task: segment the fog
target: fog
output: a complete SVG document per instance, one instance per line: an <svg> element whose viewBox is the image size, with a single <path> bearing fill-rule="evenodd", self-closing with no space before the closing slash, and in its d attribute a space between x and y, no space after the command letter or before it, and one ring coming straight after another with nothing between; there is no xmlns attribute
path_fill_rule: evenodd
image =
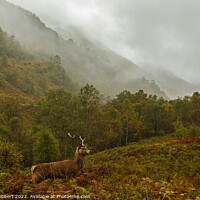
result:
<svg viewBox="0 0 200 200"><path fill-rule="evenodd" d="M200 83L199 74L200 76L200 25L199 21L200 17L200 2L197 0L147 0L108 0L110 1L102 0L39 0L10 0L8 1L27 9L37 14L48 26L53 27L57 26L63 28L67 26L72 26L77 27L84 31L88 37L98 40L116 52L128 58L146 70L153 71L157 68L170 71L182 78L193 83Z"/></svg>

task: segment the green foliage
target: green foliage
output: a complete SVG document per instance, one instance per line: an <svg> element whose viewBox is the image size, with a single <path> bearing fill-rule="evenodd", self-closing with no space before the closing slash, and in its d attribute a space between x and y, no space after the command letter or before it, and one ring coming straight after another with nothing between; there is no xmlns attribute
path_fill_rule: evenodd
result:
<svg viewBox="0 0 200 200"><path fill-rule="evenodd" d="M8 121L13 117L19 117L20 115L21 108L21 104L18 98L11 97L7 96L1 96L0 99L0 113L3 114Z"/></svg>
<svg viewBox="0 0 200 200"><path fill-rule="evenodd" d="M191 114L192 121L199 126L200 124L200 109L194 109Z"/></svg>
<svg viewBox="0 0 200 200"><path fill-rule="evenodd" d="M125 139L125 144L127 145L130 138L133 142L134 136L138 130L139 117L138 113L135 112L134 106L131 102L131 101L127 99L126 98L122 104L121 118L123 129L124 127Z"/></svg>
<svg viewBox="0 0 200 200"><path fill-rule="evenodd" d="M188 132L187 128L183 127L176 129L175 134L175 135L177 139L181 139L187 137L188 133Z"/></svg>
<svg viewBox="0 0 200 200"><path fill-rule="evenodd" d="M86 84L85 86L81 88L79 93L80 105L80 115L82 119L81 120L84 125L83 130L83 135L86 136L87 132L87 130L91 127L91 123L95 114L97 113L99 102L100 101L99 94L100 94L98 90L92 85Z"/></svg>
<svg viewBox="0 0 200 200"><path fill-rule="evenodd" d="M176 127L175 135L177 139L188 138L195 138L200 136L200 127L196 126L198 125L193 124L188 128L183 127L181 123L177 129Z"/></svg>
<svg viewBox="0 0 200 200"><path fill-rule="evenodd" d="M5 75L5 80L11 84L14 85L16 85L19 78L18 74L17 73L12 71L8 71Z"/></svg>
<svg viewBox="0 0 200 200"><path fill-rule="evenodd" d="M107 147L110 148L114 147L115 145L120 143L120 139L122 135L122 125L120 121L120 114L118 110L112 107L110 107L106 113L105 119L105 131L104 135L106 144L107 142Z"/></svg>
<svg viewBox="0 0 200 200"><path fill-rule="evenodd" d="M14 129L14 128L18 128L20 125L20 119L17 117L12 117L9 121L9 123L10 127Z"/></svg>
<svg viewBox="0 0 200 200"><path fill-rule="evenodd" d="M18 195L20 196L17 196L22 198L22 195L28 195L30 191L30 185L29 187L30 181L30 173L28 173L25 171L14 171L14 173L8 170L4 172L0 172L0 189L1 195L4 194L9 194ZM25 196L24 197L25 199Z"/></svg>
<svg viewBox="0 0 200 200"><path fill-rule="evenodd" d="M53 135L50 130L46 129L43 129L41 132L37 133L37 139L35 143L33 148L34 156L34 163L36 164L40 163L57 161L58 160L60 155L58 146L58 142Z"/></svg>
<svg viewBox="0 0 200 200"><path fill-rule="evenodd" d="M22 81L19 85L20 90L25 93L28 94L34 94L34 84L28 76L26 75L23 83Z"/></svg>
<svg viewBox="0 0 200 200"><path fill-rule="evenodd" d="M192 138L199 137L200 135L200 127L198 127L198 126L194 124L190 126L188 132L188 136Z"/></svg>
<svg viewBox="0 0 200 200"><path fill-rule="evenodd" d="M1 64L4 68L5 67L8 65L8 59L7 55L3 55L1 58Z"/></svg>
<svg viewBox="0 0 200 200"><path fill-rule="evenodd" d="M158 132L159 136L164 136L165 135L165 131L163 130L159 130Z"/></svg>
<svg viewBox="0 0 200 200"><path fill-rule="evenodd" d="M0 135L3 135L7 137L9 136L10 132L7 126L1 124L0 127Z"/></svg>
<svg viewBox="0 0 200 200"><path fill-rule="evenodd" d="M126 90L117 95L117 98L120 103L123 103L124 101L124 100L128 99L126 100L133 101L133 94L129 91Z"/></svg>
<svg viewBox="0 0 200 200"><path fill-rule="evenodd" d="M12 144L4 139L2 138L0 138L0 169L3 170L9 169L14 170L19 169L21 167L22 161L22 156L17 150L14 144Z"/></svg>
<svg viewBox="0 0 200 200"><path fill-rule="evenodd" d="M121 145L127 145L128 142L132 142L142 138L159 135L161 136L176 131L177 138L189 137L184 128L182 121L186 120L180 116L177 113L175 103L179 104L181 100L170 102L161 98L158 99L154 96L147 96L142 90L132 95L129 91L125 91L119 94L116 99L106 103L101 103L99 96L100 96L99 91L95 89L93 85L85 84L87 85L81 88L78 96L74 96L69 93L68 94L61 90L50 91L45 101L45 99L38 104L39 112L37 116L38 122L50 127L55 136L59 141L61 152L72 152L68 149L73 149L72 145L68 145L68 140L66 132L78 133L87 138L89 144L94 151L97 151ZM70 154L66 153L61 156L64 158ZM186 104L185 107L190 105L187 98ZM66 146L70 146L67 149ZM65 97L66 95L70 98Z"/></svg>
<svg viewBox="0 0 200 200"><path fill-rule="evenodd" d="M39 102L38 103L38 110L39 112L36 119L38 123L42 123L40 124L51 128L51 130L58 141L59 141L60 150L63 160L66 156L70 155L66 155L67 149L66 151L67 146L67 143L69 139L67 134L70 130L72 121L71 117L72 107L71 108L72 95L63 89L59 89L55 90L52 90L47 93L47 98Z"/></svg>
<svg viewBox="0 0 200 200"><path fill-rule="evenodd" d="M44 93L47 91L47 79L45 77L41 77L38 81L39 88L40 86L42 88Z"/></svg>
<svg viewBox="0 0 200 200"><path fill-rule="evenodd" d="M97 103L99 100L99 94L100 94L98 90L92 85L86 84L85 86L80 89L80 91L79 95L82 101L84 106L86 106Z"/></svg>
<svg viewBox="0 0 200 200"><path fill-rule="evenodd" d="M10 136L10 130L8 126L5 118L4 115L0 114L0 137L3 136L5 138L9 138Z"/></svg>

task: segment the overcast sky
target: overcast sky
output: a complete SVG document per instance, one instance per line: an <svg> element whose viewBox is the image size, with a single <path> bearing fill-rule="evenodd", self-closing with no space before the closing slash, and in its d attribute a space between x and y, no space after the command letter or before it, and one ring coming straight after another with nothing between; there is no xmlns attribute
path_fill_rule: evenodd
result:
<svg viewBox="0 0 200 200"><path fill-rule="evenodd" d="M64 27L68 25L76 26L84 30L89 36L99 40L106 45L118 53L128 58L140 66L147 69L153 69L158 68L167 69L173 72L180 77L194 83L200 83L200 0L8 0L13 3L19 5L35 13L44 21Z"/></svg>

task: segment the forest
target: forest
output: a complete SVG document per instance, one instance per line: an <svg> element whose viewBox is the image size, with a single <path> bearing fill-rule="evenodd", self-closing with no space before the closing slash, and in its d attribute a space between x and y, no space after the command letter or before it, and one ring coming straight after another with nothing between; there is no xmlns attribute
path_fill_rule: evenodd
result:
<svg viewBox="0 0 200 200"><path fill-rule="evenodd" d="M1 29L0 32L0 183L0 193L5 194L18 194L23 191L24 194L29 194L31 187L28 182L27 176L30 176L30 167L35 164L63 160L67 158L73 157L75 149L74 145L67 133L85 138L89 149L93 151L93 155L88 158L88 163L94 164L96 159L96 168L91 169L88 164L87 169L87 173L80 175L77 181L83 187L90 183L88 179L96 181L95 174L91 177L87 177L85 184L82 179L92 171L97 170L97 174L112 176L107 158L109 153L111 159L113 158L114 152L113 148L129 157L131 152L131 145L138 143L138 153L147 151L142 145L147 141L152 141L156 138L160 138L160 142L168 138L166 142L172 140L172 144L183 143L187 144L196 141L196 145L193 149L199 150L200 124L200 92L195 92L190 96L181 97L173 100L167 100L156 95L146 94L142 89L135 93L125 90L118 94L113 98L104 96L92 85L88 84L81 86L71 80L63 69L61 60L59 55L51 56L48 61L44 62L36 61L33 56L23 49L13 36L9 35ZM194 171L190 170L192 174L186 174L187 170L183 172L182 176L189 177L187 181L200 174L199 167L194 164ZM158 176L148 179L146 178L153 174L141 174L140 175L150 188L152 185L151 179L159 180ZM175 147L166 150L164 147L152 146L154 152L172 151ZM19 187L15 190L16 185L11 187L5 180L14 180L19 179ZM126 199L134 194L128 194L128 186L126 187L120 199ZM98 183L94 182L93 192L99 194L99 189L105 190L104 186L97 188ZM194 184L197 189L200 185L200 179L195 179ZM164 172L159 176L163 176L165 181L170 181L172 177L166 178ZM116 173L123 174L120 170L120 163L114 167L118 166ZM101 194L97 199L105 198L106 194ZM56 184L61 184L58 179L54 184L56 192ZM146 158L142 166L151 167L151 164L145 165ZM131 173L139 176L136 169ZM37 193L33 186L32 186L32 194ZM192 193L190 196L196 197L197 193ZM182 161L177 158L177 162L184 162L184 156ZM197 158L193 155L187 159ZM111 182L107 183L100 182L108 186ZM115 188L111 192L115 192L119 189ZM105 163L98 164L103 159ZM45 191L45 189L40 188L39 191ZM195 163L200 163L197 159ZM147 195L145 191L143 196ZM164 195L160 195L165 199ZM19 178L21 175L23 179Z"/></svg>

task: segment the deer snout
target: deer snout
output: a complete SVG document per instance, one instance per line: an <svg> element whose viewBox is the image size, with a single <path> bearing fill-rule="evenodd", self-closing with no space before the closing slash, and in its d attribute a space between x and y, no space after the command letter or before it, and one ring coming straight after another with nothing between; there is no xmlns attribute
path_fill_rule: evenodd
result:
<svg viewBox="0 0 200 200"><path fill-rule="evenodd" d="M91 150L87 150L87 153L90 154L91 152Z"/></svg>

